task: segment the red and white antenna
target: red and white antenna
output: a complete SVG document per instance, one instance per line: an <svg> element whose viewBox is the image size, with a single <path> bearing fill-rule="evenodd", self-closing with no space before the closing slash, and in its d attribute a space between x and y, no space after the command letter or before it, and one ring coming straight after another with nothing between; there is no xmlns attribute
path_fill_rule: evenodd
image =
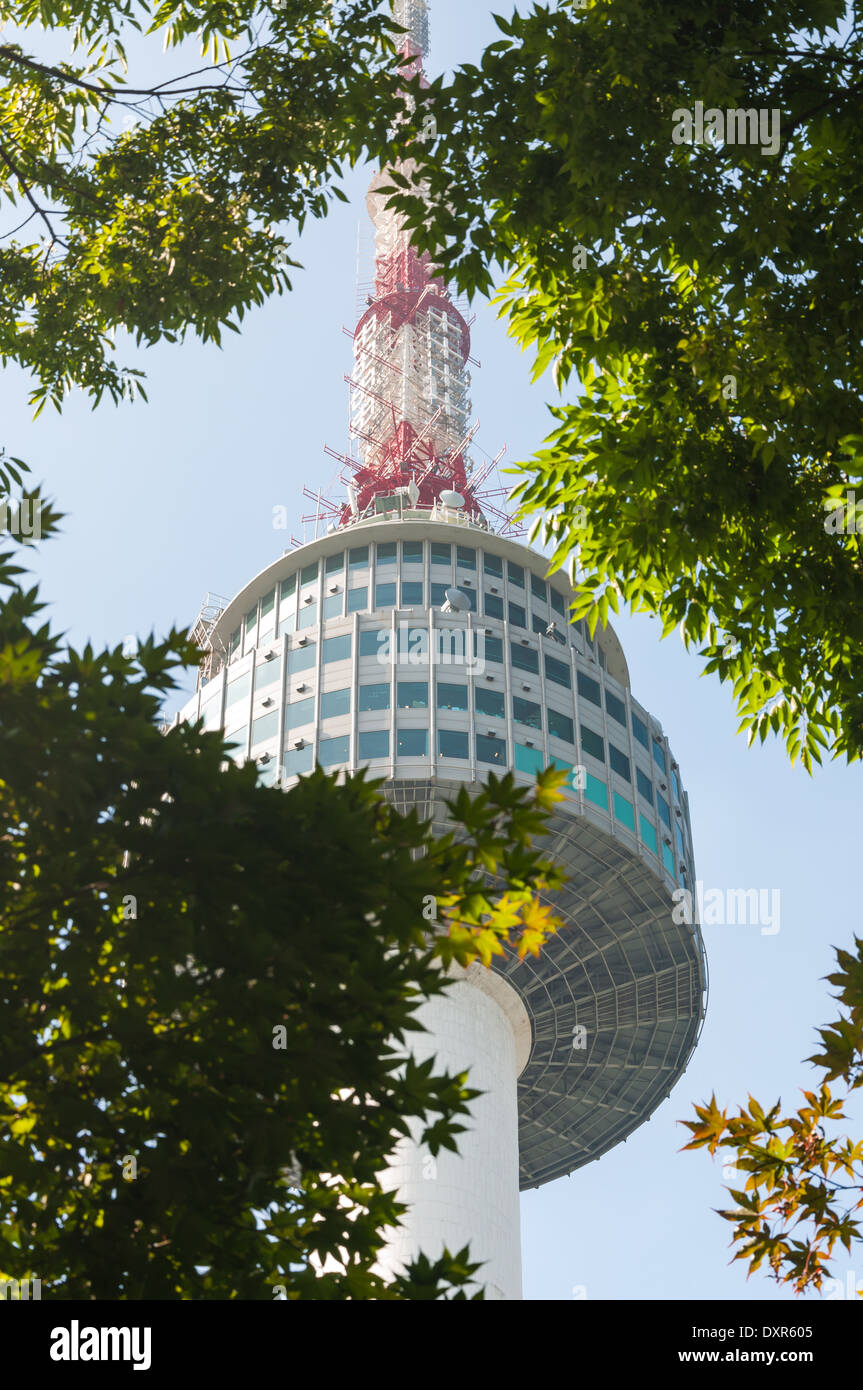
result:
<svg viewBox="0 0 863 1390"><path fill-rule="evenodd" d="M511 531L509 520L496 506L486 507L468 450L476 428L471 423L470 376L470 326L454 302L446 283L434 272L429 254L415 251L401 215L385 207L391 182L389 167L372 178L366 204L375 229L375 274L373 290L353 335L355 364L351 378L351 437L359 444L359 461L342 456L352 471L350 496L340 512L343 526L374 510L376 498L410 488L414 508L433 508L443 492L456 492L464 498L464 513L480 524L490 525L487 511ZM430 46L427 0L393 0L394 19L407 31L399 46L399 71L428 85L423 76L423 60ZM409 158L398 166L408 172L414 166Z"/></svg>

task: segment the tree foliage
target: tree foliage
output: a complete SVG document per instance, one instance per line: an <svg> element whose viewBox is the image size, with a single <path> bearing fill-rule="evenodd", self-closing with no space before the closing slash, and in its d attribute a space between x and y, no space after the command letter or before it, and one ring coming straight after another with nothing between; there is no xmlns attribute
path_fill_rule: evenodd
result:
<svg viewBox="0 0 863 1390"><path fill-rule="evenodd" d="M300 231L307 219L323 216L333 196L345 197L335 182L342 166L381 144L398 103L395 96L393 22L374 0L282 0L268 5L252 0L171 0L144 4L128 0L12 0L2 5L2 17L19 30L0 35L0 209L5 215L0 241L0 361L17 361L36 376L32 401L58 405L73 386L116 400L142 392L142 371L119 364L113 342L120 329L145 346L191 332L215 342L270 294L290 287L288 268L295 264L278 223ZM133 73L161 55L162 43L170 50L184 44L172 78L144 85ZM55 62L40 51L35 23L73 40L72 59ZM186 72L192 39L199 39L205 62Z"/></svg>
<svg viewBox="0 0 863 1390"><path fill-rule="evenodd" d="M837 1244L849 1251L861 1238L861 1212L863 1208L863 1143L832 1132L846 1116L844 1108L850 1095L863 1086L863 939L855 939L855 951L836 950L838 969L827 978L836 987L843 1011L836 1021L818 1030L823 1050L807 1059L823 1074L816 1088L802 1092L806 1103L790 1114L783 1115L780 1101L768 1108L752 1098L731 1117L717 1105L715 1094L706 1105L695 1107L696 1120L683 1122L694 1136L685 1148L730 1151L742 1182L730 1191L736 1207L719 1213L733 1225L734 1259L747 1261L751 1272L765 1265L778 1282L792 1284L796 1292L822 1288ZM844 1095L833 1095L829 1082L844 1082Z"/></svg>
<svg viewBox="0 0 863 1390"><path fill-rule="evenodd" d="M462 1298L477 1268L465 1250L418 1262L390 1286L373 1271L385 1228L405 1209L377 1181L398 1138L417 1120L430 1151L455 1147L472 1095L466 1079L413 1060L408 1047L418 1005L447 986L447 966L511 950L534 951L558 923L539 907L537 893L562 879L531 843L559 795L560 774L542 774L534 793L492 776L482 794L453 803L453 832L436 838L414 813L401 817L362 774L341 784L319 770L287 793L257 785L257 767L231 762L222 735L188 723L160 732L159 704L194 655L180 632L142 642L133 658L122 651L66 650L41 619L38 593L21 583L22 567L10 552L0 557L0 1119L4 1160L0 1183L0 1270L5 1278L39 1277L51 1298L269 1298L282 1285L289 1299ZM438 901L439 930L429 937L421 909L430 896ZM47 502L41 515L44 536L58 520Z"/></svg>
<svg viewBox="0 0 863 1390"><path fill-rule="evenodd" d="M843 0L803 0L789 5L731 0L587 0L586 4L537 5L498 24L504 36L424 96L438 139L414 147L418 169L393 181L416 239L468 293L493 290L512 337L536 354L535 379L551 369L565 400L552 408L556 429L524 470L516 495L554 549L554 565L576 562L582 589L575 615L601 621L624 600L698 648L705 669L729 684L749 740L775 732L808 770L824 749L854 759L863 751L863 574L860 544L863 522L861 215L863 211L863 39ZM699 103L709 110L776 113L781 136L776 154L762 138L674 143L675 125ZM847 527L847 491L858 491L857 527Z"/></svg>

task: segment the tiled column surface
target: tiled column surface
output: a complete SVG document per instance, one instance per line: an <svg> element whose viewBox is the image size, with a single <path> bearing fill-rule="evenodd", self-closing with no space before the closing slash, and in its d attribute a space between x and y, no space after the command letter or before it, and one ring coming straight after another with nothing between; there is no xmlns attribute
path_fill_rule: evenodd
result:
<svg viewBox="0 0 863 1390"><path fill-rule="evenodd" d="M421 1252L434 1260L446 1246L453 1254L469 1244L472 1259L487 1261L477 1276L490 1300L517 1300L522 1298L519 1206L517 1078L530 1052L530 1022L520 998L505 980L476 964L466 973L460 970L446 995L427 1001L417 1015L429 1032L410 1035L410 1048L419 1061L435 1055L438 1069L457 1073L469 1068L468 1084L485 1093L473 1101L466 1131L458 1137L459 1153L440 1152L433 1160L427 1148L415 1142L422 1128L416 1125L413 1138L400 1143L382 1180L387 1189L398 1188L400 1198L410 1205L402 1228L395 1230L379 1264L384 1273L401 1270L405 1261Z"/></svg>

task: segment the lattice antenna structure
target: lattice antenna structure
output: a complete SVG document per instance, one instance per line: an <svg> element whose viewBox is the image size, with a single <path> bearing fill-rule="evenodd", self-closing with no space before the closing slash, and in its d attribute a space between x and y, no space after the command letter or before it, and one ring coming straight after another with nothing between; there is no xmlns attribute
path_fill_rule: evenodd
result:
<svg viewBox="0 0 863 1390"><path fill-rule="evenodd" d="M204 598L198 615L188 633L188 639L200 648L202 654L198 678L199 685L210 680L221 669L223 654L218 649L218 644L213 642L213 634L218 620L227 607L229 600L217 594L207 593Z"/></svg>
<svg viewBox="0 0 863 1390"><path fill-rule="evenodd" d="M427 57L429 50L429 21L427 0L394 0L393 9L395 22L410 32L406 38L418 57Z"/></svg>
<svg viewBox="0 0 863 1390"><path fill-rule="evenodd" d="M373 287L353 335L355 363L349 382L351 393L350 435L360 458L348 460L349 501L342 505L341 524L347 525L377 509L378 500L410 491L418 508L435 508L443 494L456 492L464 499L464 514L482 526L512 530L508 517L480 495L469 450L477 426L471 420L470 326L426 253L416 252L401 215L386 207L391 169L385 168L372 179L366 203L375 231L375 273ZM428 7L425 0L394 0L394 18L407 30L401 50L400 72L419 75L422 87L426 86L421 63L428 50ZM409 160L398 166L407 171L413 162Z"/></svg>

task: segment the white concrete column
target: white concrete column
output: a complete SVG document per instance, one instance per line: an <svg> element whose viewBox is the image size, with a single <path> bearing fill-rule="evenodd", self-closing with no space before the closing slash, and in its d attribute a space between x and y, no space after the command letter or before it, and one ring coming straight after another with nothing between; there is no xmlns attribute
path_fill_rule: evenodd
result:
<svg viewBox="0 0 863 1390"><path fill-rule="evenodd" d="M465 1131L457 1137L459 1154L443 1151L435 1157L415 1140L422 1127L415 1123L411 1140L401 1140L381 1180L387 1191L397 1187L400 1199L409 1204L409 1210L382 1253L378 1265L383 1274L401 1272L406 1261L421 1252L434 1260L446 1246L453 1254L469 1244L472 1259L486 1261L476 1278L485 1288L487 1299L516 1300L522 1298L518 1161L517 1078L528 1060L531 1043L530 1021L518 994L500 975L476 963L467 970L454 969L454 982L445 994L426 1002L416 1015L428 1032L409 1035L410 1050L419 1061L436 1056L438 1069L455 1073L469 1069L468 1084L485 1092L473 1102Z"/></svg>

